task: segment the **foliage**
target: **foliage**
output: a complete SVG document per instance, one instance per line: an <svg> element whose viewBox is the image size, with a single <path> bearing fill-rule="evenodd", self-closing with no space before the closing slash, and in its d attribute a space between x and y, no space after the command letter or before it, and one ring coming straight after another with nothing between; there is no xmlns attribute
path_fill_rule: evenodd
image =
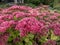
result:
<svg viewBox="0 0 60 45"><path fill-rule="evenodd" d="M37 5L40 5L41 3L45 5L50 5L51 7L53 7L54 0L25 0L25 3L31 4L31 5L33 6L33 5L36 5L37 6ZM34 4L32 5L32 4Z"/></svg>

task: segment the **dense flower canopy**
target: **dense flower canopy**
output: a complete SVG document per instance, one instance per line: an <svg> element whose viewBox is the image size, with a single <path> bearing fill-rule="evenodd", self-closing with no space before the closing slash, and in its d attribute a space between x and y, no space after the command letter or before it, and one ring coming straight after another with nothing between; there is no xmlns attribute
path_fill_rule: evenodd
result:
<svg viewBox="0 0 60 45"><path fill-rule="evenodd" d="M43 41L44 45L49 45L51 42L52 44L51 45L56 45L55 41L56 41L55 37L54 39L52 39L52 35L57 36L59 39L60 33L60 14L56 12L53 11L52 13L49 9L46 9L46 7L42 7L34 8L26 6L19 6L15 5L13 6L8 8L2 9L0 11L0 36L1 34L0 38L1 36L0 43L2 45L6 45L6 44L9 40L9 38L13 33L10 32L18 31L20 33L18 34L19 33L15 34L20 36L18 36L14 37L14 35L13 35L14 39L13 40L18 37L20 40L21 42L21 39L24 40L21 38L26 37L24 38L28 37L30 33L31 34L33 35L30 35L31 36L33 37L34 34L34 38L32 39L34 43L35 38L38 38L38 41L42 42L40 41L43 40L48 42L44 42ZM40 39L43 37L46 37L44 39ZM8 40L4 41L6 38ZM5 39L3 40L1 39ZM14 42L16 42L15 40ZM10 35L7 35L8 34Z"/></svg>

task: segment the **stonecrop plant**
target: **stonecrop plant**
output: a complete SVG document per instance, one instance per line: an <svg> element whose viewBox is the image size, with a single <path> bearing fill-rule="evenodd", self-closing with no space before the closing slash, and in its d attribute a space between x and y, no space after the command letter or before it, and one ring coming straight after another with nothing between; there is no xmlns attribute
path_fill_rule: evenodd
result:
<svg viewBox="0 0 60 45"><path fill-rule="evenodd" d="M0 9L0 45L60 45L60 14L58 12L54 11L50 11L50 8L49 10L47 6L40 6L36 8L34 8L27 6L21 6L15 5L8 8L2 9Z"/></svg>

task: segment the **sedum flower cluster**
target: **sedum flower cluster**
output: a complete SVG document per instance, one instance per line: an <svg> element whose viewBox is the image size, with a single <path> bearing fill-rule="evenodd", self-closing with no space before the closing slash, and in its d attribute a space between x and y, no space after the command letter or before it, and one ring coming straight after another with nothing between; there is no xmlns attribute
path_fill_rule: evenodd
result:
<svg viewBox="0 0 60 45"><path fill-rule="evenodd" d="M60 38L60 14L58 12L54 11L51 11L50 8L49 10L47 6L42 6L35 8L34 8L27 6L21 6L15 5L8 8L2 9L0 9L0 45L59 45L60 43L59 44Z"/></svg>

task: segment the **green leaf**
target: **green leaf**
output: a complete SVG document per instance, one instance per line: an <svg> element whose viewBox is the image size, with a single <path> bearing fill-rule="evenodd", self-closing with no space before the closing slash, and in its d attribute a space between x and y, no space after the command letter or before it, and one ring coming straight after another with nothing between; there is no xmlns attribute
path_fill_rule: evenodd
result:
<svg viewBox="0 0 60 45"><path fill-rule="evenodd" d="M51 29L51 40L57 40L58 38L58 36L54 35L53 31Z"/></svg>
<svg viewBox="0 0 60 45"><path fill-rule="evenodd" d="M47 37L43 36L44 37L41 37L39 41L42 43L46 42L48 40Z"/></svg>
<svg viewBox="0 0 60 45"><path fill-rule="evenodd" d="M25 38L24 42L25 40L25 42L29 42L29 38Z"/></svg>
<svg viewBox="0 0 60 45"><path fill-rule="evenodd" d="M8 40L10 43L13 39L12 35L11 38L10 36Z"/></svg>
<svg viewBox="0 0 60 45"><path fill-rule="evenodd" d="M28 38L32 40L34 37L34 35L32 34L28 34Z"/></svg>
<svg viewBox="0 0 60 45"><path fill-rule="evenodd" d="M11 34L10 35L8 39L8 41L12 41L14 39L19 36L19 31L13 30L13 28L11 28L7 31Z"/></svg>
<svg viewBox="0 0 60 45"><path fill-rule="evenodd" d="M30 40L29 42L24 45L33 45L33 44Z"/></svg>
<svg viewBox="0 0 60 45"><path fill-rule="evenodd" d="M14 16L14 20L17 20L16 16Z"/></svg>
<svg viewBox="0 0 60 45"><path fill-rule="evenodd" d="M21 42L17 42L16 45L23 45L23 43Z"/></svg>

